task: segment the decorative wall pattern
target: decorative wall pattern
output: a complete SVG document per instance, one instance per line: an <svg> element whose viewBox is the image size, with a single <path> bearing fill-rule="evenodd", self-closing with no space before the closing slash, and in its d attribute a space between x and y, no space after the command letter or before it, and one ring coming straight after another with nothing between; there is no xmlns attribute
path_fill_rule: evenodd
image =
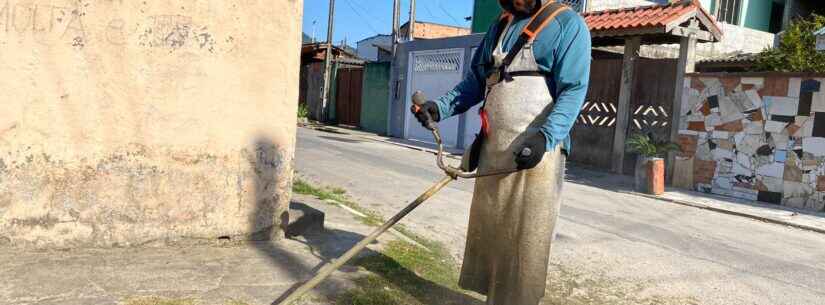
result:
<svg viewBox="0 0 825 305"><path fill-rule="evenodd" d="M825 211L825 85L825 78L793 77L777 75L776 76L742 77L733 75L705 77L701 75L686 78L678 141L683 151L674 163L674 186L694 188L699 191L818 211Z"/></svg>

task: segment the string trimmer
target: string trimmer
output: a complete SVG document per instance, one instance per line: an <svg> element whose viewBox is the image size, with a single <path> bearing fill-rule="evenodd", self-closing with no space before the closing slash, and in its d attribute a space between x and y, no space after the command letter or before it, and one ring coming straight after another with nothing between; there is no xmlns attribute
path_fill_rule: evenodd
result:
<svg viewBox="0 0 825 305"><path fill-rule="evenodd" d="M478 172L465 172L458 168L445 164L444 159L444 150L441 136L436 122L430 119L427 124L426 128L431 130L437 145L437 166L445 172L446 176L433 185L402 210L375 230L345 253L322 267L315 276L296 289L277 305L288 305L294 302L331 275L335 271L345 264L366 247L425 201L430 198L452 181L458 178L473 179L483 177L509 174L518 171L517 168L491 171L482 173ZM418 112L419 106L424 104L426 100L422 92L418 91L413 96L413 102ZM528 157L531 153L528 148L520 153Z"/></svg>

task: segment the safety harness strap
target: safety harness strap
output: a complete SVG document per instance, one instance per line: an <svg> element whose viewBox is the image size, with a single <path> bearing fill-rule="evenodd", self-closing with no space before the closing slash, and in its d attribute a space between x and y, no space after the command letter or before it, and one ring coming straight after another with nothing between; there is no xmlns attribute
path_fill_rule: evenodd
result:
<svg viewBox="0 0 825 305"><path fill-rule="evenodd" d="M544 28L560 13L569 7L556 1L548 1L531 19L525 27L515 43L496 71L492 71L487 78L487 85L484 92L484 100L479 110L479 114L481 118L481 129L484 136L489 135L490 131L490 127L488 119L488 115L485 109L486 103L486 97L491 87L491 83L497 83L506 78L518 75L533 75L539 72L520 72L509 74L506 72L508 67L526 44L533 41ZM500 16L496 34L493 42L497 44L503 34L508 28L513 19L512 15L504 11Z"/></svg>
<svg viewBox="0 0 825 305"><path fill-rule="evenodd" d="M521 50L528 42L532 42L545 27L561 12L569 7L557 1L548 1L531 19L520 35L518 39L502 62L501 69L506 69L512 62ZM499 34L504 31L505 29L500 29Z"/></svg>

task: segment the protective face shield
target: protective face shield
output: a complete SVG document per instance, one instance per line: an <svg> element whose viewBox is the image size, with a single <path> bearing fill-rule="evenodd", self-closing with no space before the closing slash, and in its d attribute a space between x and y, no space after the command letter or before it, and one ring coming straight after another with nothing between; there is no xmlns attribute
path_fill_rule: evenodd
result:
<svg viewBox="0 0 825 305"><path fill-rule="evenodd" d="M531 16L539 10L543 4L550 0L499 0L500 5L503 9L516 16L522 17L527 16Z"/></svg>

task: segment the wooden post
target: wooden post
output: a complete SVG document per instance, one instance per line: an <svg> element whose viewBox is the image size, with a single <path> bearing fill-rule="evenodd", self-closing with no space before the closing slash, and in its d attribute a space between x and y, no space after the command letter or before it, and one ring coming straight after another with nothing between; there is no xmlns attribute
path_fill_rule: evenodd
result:
<svg viewBox="0 0 825 305"><path fill-rule="evenodd" d="M623 171L625 148L625 142L630 119L630 102L633 84L635 77L635 64L639 56L639 50L641 41L641 37L632 37L625 39L625 47L622 70L621 82L617 113L616 126L614 136L612 156L612 172L622 175Z"/></svg>
<svg viewBox="0 0 825 305"><path fill-rule="evenodd" d="M675 143L678 139L680 122L682 113L682 105L685 88L685 74L695 72L695 55L697 40L693 34L686 37L681 37L680 44L680 53L677 65L674 98L672 102L672 107L670 127L670 140ZM666 174L668 183L672 181L675 156L675 153L670 153L668 158Z"/></svg>

